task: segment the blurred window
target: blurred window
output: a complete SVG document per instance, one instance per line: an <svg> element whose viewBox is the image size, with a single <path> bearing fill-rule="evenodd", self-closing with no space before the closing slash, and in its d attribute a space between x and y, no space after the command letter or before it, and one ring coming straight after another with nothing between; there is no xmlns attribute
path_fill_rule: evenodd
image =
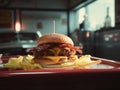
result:
<svg viewBox="0 0 120 90"><path fill-rule="evenodd" d="M79 14L78 21L79 19L78 23L79 22L78 24L81 24L85 18L86 15L87 17L86 16L87 20L87 25L89 22L89 27L87 26L88 29L93 31L96 30L97 30L104 27L105 18L107 14L107 7L109 7L109 15L111 19L111 26L114 27L115 25L115 0L97 0L91 4L88 5L78 10Z"/></svg>

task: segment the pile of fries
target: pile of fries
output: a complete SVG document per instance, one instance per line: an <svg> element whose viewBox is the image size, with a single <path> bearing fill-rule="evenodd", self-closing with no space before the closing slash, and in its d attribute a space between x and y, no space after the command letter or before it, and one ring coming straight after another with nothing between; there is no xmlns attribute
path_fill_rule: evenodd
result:
<svg viewBox="0 0 120 90"><path fill-rule="evenodd" d="M14 69L18 69L31 70L38 69L42 69L42 66L40 64L34 63L33 58L33 56L29 55L25 56L21 56L14 58L9 58L8 63L5 63L4 66L5 68Z"/></svg>
<svg viewBox="0 0 120 90"><path fill-rule="evenodd" d="M33 57L34 56L28 55L26 56L21 56L14 58L9 58L8 63L5 63L4 66L6 68L13 69L17 69L30 70L39 69L43 69L43 67L39 64L34 62ZM61 64L61 67L71 67L72 66L73 67L74 66L78 68L90 68L91 65L93 65L101 63L101 60L94 60L96 61L92 60L91 59L91 55L85 55L81 56L80 58L78 58L73 62L68 62Z"/></svg>
<svg viewBox="0 0 120 90"><path fill-rule="evenodd" d="M78 68L90 68L91 65L93 65L101 63L101 60L94 60L96 61L92 60L91 59L91 55L85 55L81 56L80 58L78 58L73 62L69 62L61 64L63 67L68 66L74 66Z"/></svg>

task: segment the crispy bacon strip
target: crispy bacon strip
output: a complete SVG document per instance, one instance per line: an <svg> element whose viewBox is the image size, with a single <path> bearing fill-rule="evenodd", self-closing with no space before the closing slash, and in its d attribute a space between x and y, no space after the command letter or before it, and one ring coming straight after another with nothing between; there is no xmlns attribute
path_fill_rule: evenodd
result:
<svg viewBox="0 0 120 90"><path fill-rule="evenodd" d="M75 47L69 44L59 43L45 43L47 44L42 44L37 47L33 48L27 51L32 53L38 51L43 51L49 49L51 49L55 47L64 48L71 48L69 49L74 50L79 53L82 54L82 51L80 47L76 46Z"/></svg>

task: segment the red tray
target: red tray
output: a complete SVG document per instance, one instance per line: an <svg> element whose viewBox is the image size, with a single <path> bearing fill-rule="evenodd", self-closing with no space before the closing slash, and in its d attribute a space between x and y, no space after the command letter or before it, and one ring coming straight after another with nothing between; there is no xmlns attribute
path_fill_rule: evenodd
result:
<svg viewBox="0 0 120 90"><path fill-rule="evenodd" d="M105 59L101 58L93 57L90 59L95 60L101 59L100 60L102 61L101 64L93 65L94 66L89 69L83 69L67 68L47 68L40 70L41 69L37 70L9 70L5 68L0 68L0 77L7 77L19 75L33 75L40 74L38 75L49 74L56 74L60 73L58 74L63 73L61 74L70 73L78 73L82 74L83 72L83 74L88 73L105 73L109 72L107 73L112 72L120 72L120 62L112 60ZM6 56L2 57L3 64L4 63L6 63L9 58L14 57L18 57L16 56Z"/></svg>

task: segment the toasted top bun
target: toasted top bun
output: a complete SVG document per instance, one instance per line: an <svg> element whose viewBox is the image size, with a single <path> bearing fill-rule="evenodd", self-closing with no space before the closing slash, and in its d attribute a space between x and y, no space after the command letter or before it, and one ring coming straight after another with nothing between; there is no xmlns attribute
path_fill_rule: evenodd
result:
<svg viewBox="0 0 120 90"><path fill-rule="evenodd" d="M71 38L63 34L53 33L49 33L51 34L46 34L39 38L37 45L48 43L65 43L69 44L74 45L74 44Z"/></svg>

